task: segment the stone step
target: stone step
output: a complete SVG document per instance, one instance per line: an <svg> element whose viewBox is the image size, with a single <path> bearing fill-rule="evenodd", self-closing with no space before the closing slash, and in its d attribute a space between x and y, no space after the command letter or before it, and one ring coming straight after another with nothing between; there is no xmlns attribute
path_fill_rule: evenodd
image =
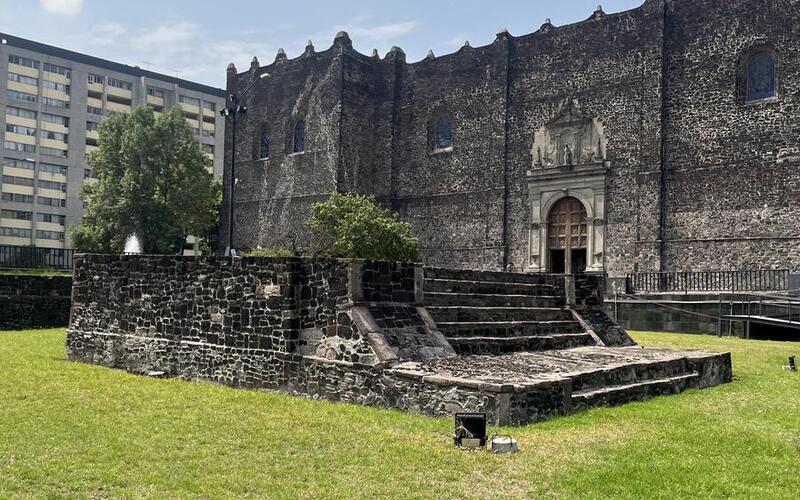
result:
<svg viewBox="0 0 800 500"><path fill-rule="evenodd" d="M524 336L547 335L582 332L581 326L573 321L520 321L498 322L488 321L484 322L437 322L437 327L447 337L507 337Z"/></svg>
<svg viewBox="0 0 800 500"><path fill-rule="evenodd" d="M625 363L617 366L613 366L600 370L581 373L572 376L573 391L580 392L610 386L620 386L650 380L656 380L673 377L690 372L685 358L675 358L666 360L652 361L645 361L634 363Z"/></svg>
<svg viewBox="0 0 800 500"><path fill-rule="evenodd" d="M494 271L486 271L464 270L424 267L424 275L426 279L459 280L459 281L492 282L553 285L559 287L563 287L564 275L537 273L510 273Z"/></svg>
<svg viewBox="0 0 800 500"><path fill-rule="evenodd" d="M503 322L526 321L575 321L570 311L564 309L551 307L490 307L468 306L431 306L427 308L434 321L447 323L458 322Z"/></svg>
<svg viewBox="0 0 800 500"><path fill-rule="evenodd" d="M556 295L552 285L520 283L481 281L474 281L443 279L425 279L424 284L424 288L425 292L461 293L474 294L515 295L529 295L533 296L540 295Z"/></svg>
<svg viewBox="0 0 800 500"><path fill-rule="evenodd" d="M560 307L564 301L562 297L558 296L540 295L536 296L524 295L471 294L462 293L426 292L424 296L425 305L430 306L470 306L493 307Z"/></svg>
<svg viewBox="0 0 800 500"><path fill-rule="evenodd" d="M516 352L528 352L572 348L590 345L594 345L594 340L588 333L564 333L562 334L507 337L480 337L476 336L462 337L448 337L448 340L458 354L465 355L495 355Z"/></svg>
<svg viewBox="0 0 800 500"><path fill-rule="evenodd" d="M663 395L677 394L694 385L694 381L699 378L699 374L695 371L672 376L635 382L626 384L613 385L573 392L571 398L573 411L600 406L610 406L623 404L633 401L640 401Z"/></svg>

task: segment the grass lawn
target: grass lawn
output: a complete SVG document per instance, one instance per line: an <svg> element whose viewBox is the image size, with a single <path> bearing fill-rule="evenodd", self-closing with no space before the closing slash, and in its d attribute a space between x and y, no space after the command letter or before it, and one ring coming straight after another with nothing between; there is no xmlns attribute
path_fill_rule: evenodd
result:
<svg viewBox="0 0 800 500"><path fill-rule="evenodd" d="M63 277L71 277L73 272L53 269L0 269L0 275L27 276Z"/></svg>
<svg viewBox="0 0 800 500"><path fill-rule="evenodd" d="M271 393L230 389L212 384L150 379L104 368L65 362L64 329L30 332L0 332L0 498L37 496L108 497L374 497L481 498L518 496L666 498L693 497L797 498L800 493L800 374L781 371L789 354L800 354L800 345L670 334L636 333L633 337L643 345L684 349L694 348L733 352L735 382L726 386L612 408L603 408L523 428L503 429L519 439L521 452L512 456L462 452L451 448L452 420L432 419L386 410L308 400Z"/></svg>

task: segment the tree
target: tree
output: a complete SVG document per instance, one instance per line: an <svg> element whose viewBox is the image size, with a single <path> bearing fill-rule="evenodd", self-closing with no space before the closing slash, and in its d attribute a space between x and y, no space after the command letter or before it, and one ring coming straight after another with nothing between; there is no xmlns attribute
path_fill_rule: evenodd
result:
<svg viewBox="0 0 800 500"><path fill-rule="evenodd" d="M399 220L398 214L379 206L374 197L351 194L343 194L335 193L326 201L315 205L312 216L307 225L315 233L331 242L326 253L338 257L399 261L416 261L419 256L418 242L413 235L410 224Z"/></svg>
<svg viewBox="0 0 800 500"><path fill-rule="evenodd" d="M84 186L82 194L88 205L81 225L74 229L71 236L74 247L82 252L121 253L126 237L135 233L140 241L143 252L152 254L175 253L181 251L188 235L205 235L218 218L218 206L221 201L221 188L207 169L209 161L178 106L156 117L151 107L140 107L129 114L111 113L98 128L99 146L88 161L98 181Z"/></svg>

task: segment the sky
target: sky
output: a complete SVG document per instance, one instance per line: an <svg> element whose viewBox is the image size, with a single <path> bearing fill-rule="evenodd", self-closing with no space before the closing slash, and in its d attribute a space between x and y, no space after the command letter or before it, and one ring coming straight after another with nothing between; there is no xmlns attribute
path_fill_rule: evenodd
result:
<svg viewBox="0 0 800 500"><path fill-rule="evenodd" d="M438 55L454 52L468 40L473 47L492 43L497 32L506 27L512 35L523 35L537 30L547 17L557 26L585 20L596 8L598 0L392 0L306 0L302 1L238 0L210 1L190 0L0 0L0 31L41 42L217 87L224 87L227 63L234 62L240 71L246 70L255 55L263 66L273 61L278 48L284 48L290 58L300 55L309 39L319 52L331 46L336 31L348 31L356 49L368 55L375 47L383 57L393 45L401 47L410 62L421 60L431 49ZM645 0L606 0L602 4L606 14L638 7Z"/></svg>

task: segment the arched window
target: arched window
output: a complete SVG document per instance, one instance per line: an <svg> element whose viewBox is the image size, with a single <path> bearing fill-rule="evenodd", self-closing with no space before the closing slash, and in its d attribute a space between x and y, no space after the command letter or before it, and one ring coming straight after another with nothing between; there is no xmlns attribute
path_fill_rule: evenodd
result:
<svg viewBox="0 0 800 500"><path fill-rule="evenodd" d="M258 159L265 159L269 158L270 154L270 141L268 132L266 128L262 128L260 132L259 138L258 149Z"/></svg>
<svg viewBox="0 0 800 500"><path fill-rule="evenodd" d="M292 153L299 153L304 152L305 148L305 124L304 120L300 120L295 123L293 134L293 142Z"/></svg>
<svg viewBox="0 0 800 500"><path fill-rule="evenodd" d="M776 62L774 56L768 52L757 52L750 57L747 64L747 74L746 78L747 92L747 101L752 101L771 98L776 96L777 92Z"/></svg>
<svg viewBox="0 0 800 500"><path fill-rule="evenodd" d="M452 125L449 116L443 114L438 116L435 122L434 129L433 146L435 150L446 149L452 147L453 142L452 139Z"/></svg>

